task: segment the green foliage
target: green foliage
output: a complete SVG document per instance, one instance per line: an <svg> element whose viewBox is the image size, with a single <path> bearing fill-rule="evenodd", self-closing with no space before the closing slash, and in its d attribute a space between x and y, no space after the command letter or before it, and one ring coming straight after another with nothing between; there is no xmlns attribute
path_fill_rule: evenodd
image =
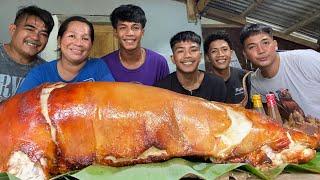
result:
<svg viewBox="0 0 320 180"><path fill-rule="evenodd" d="M180 179L183 177L198 177L202 179L214 179L226 173L238 168L243 169L259 177L259 178L268 180L277 177L282 171L291 172L307 172L320 173L320 152L318 152L316 158L305 164L292 164L280 166L266 171L262 171L250 165L241 163L227 164L222 164L202 163L192 162L179 158L172 159L168 161L160 163L140 164L132 166L120 167L118 168L107 166L92 165L79 171L70 172L53 178L51 179L63 179L67 180L77 178L83 180L103 180L107 179L128 180L137 180L135 179L144 180L175 180ZM0 173L0 180L15 180L18 179L5 173Z"/></svg>
<svg viewBox="0 0 320 180"><path fill-rule="evenodd" d="M10 174L6 173L0 173L0 180L18 180L20 179Z"/></svg>
<svg viewBox="0 0 320 180"><path fill-rule="evenodd" d="M305 164L290 164L286 167L286 171L292 172L303 171L307 171L315 173L320 173L320 152L318 152L316 156L317 157Z"/></svg>
<svg viewBox="0 0 320 180"><path fill-rule="evenodd" d="M196 163L187 161L179 158L174 159L160 163L144 164L140 164L132 166L116 168L112 167L104 166L90 166L71 176L81 179L93 179L97 180L108 179L128 180L132 179L147 180L160 180L179 179L183 177L190 175L196 176L203 179L214 179L232 170L244 165L240 163L234 164L223 164L201 163Z"/></svg>

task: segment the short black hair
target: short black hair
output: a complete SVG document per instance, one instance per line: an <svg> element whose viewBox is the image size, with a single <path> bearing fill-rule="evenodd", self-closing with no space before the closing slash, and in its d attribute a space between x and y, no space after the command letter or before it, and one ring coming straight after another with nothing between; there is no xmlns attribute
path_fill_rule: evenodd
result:
<svg viewBox="0 0 320 180"><path fill-rule="evenodd" d="M201 44L201 37L199 35L192 31L183 31L179 32L172 37L170 41L170 45L173 52L175 44L179 43L180 42L190 41L193 42L197 43L199 46L200 48Z"/></svg>
<svg viewBox="0 0 320 180"><path fill-rule="evenodd" d="M52 30L54 25L54 21L52 17L51 13L46 10L40 8L36 6L28 6L26 7L20 8L16 14L16 16L14 22L15 25L18 25L22 19L28 16L35 16L41 19L44 23L47 29L48 33L49 34L50 34Z"/></svg>
<svg viewBox="0 0 320 180"><path fill-rule="evenodd" d="M143 26L141 27L144 28L147 21L146 18L144 11L138 6L130 4L126 4L128 5L122 5L114 9L110 16L110 20L114 29L116 29L119 20L120 21L125 21L139 23Z"/></svg>
<svg viewBox="0 0 320 180"><path fill-rule="evenodd" d="M210 35L205 39L204 44L204 51L206 55L208 53L211 42L218 40L223 40L227 42L230 48L230 49L234 49L233 48L229 35L224 31L219 31L215 32Z"/></svg>
<svg viewBox="0 0 320 180"><path fill-rule="evenodd" d="M273 31L271 27L263 24L248 24L244 26L240 33L240 41L243 46L245 40L249 37L253 35L255 35L261 33L265 33L269 34L273 39Z"/></svg>
<svg viewBox="0 0 320 180"><path fill-rule="evenodd" d="M61 38L67 29L69 24L74 21L77 21L82 22L88 25L90 29L90 34L91 42L95 41L94 40L94 31L93 24L86 19L86 18L79 16L72 16L63 21L59 28L57 38Z"/></svg>

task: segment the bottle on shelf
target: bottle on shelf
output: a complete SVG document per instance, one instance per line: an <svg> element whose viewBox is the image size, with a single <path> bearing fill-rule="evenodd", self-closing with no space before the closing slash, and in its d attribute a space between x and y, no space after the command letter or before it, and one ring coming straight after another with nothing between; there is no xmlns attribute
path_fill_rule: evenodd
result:
<svg viewBox="0 0 320 180"><path fill-rule="evenodd" d="M263 114L266 114L262 104L261 96L259 94L255 94L252 96L253 108L253 109Z"/></svg>
<svg viewBox="0 0 320 180"><path fill-rule="evenodd" d="M283 121L282 121L276 101L275 96L273 93L268 93L270 94L266 94L267 103L267 107L268 111L267 110L267 115L274 119L275 121L281 124L283 124Z"/></svg>

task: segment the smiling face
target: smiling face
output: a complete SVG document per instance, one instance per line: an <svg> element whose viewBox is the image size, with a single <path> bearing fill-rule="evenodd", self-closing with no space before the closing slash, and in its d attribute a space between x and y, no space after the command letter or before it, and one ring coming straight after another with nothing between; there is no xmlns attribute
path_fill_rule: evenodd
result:
<svg viewBox="0 0 320 180"><path fill-rule="evenodd" d="M35 56L42 51L45 47L48 41L48 37L49 35L46 27L43 21L39 18L35 16L25 16L27 17L21 19L17 24L11 24L9 27L11 38L10 47L15 51L18 56L29 59L33 58Z"/></svg>
<svg viewBox="0 0 320 180"><path fill-rule="evenodd" d="M231 50L229 45L228 44L225 40L215 40L210 43L208 52L206 56L210 61L214 69L219 70L224 70L229 68L229 65L231 60L232 50Z"/></svg>
<svg viewBox="0 0 320 180"><path fill-rule="evenodd" d="M114 31L114 32L116 36L119 40L120 48L122 48L126 50L133 50L137 49L141 47L141 40L144 33L144 30L141 24L139 23L123 21L119 21L115 30Z"/></svg>
<svg viewBox="0 0 320 180"><path fill-rule="evenodd" d="M89 54L92 46L92 41L90 35L90 30L89 26L85 23L77 21L71 21L68 25L67 29L66 30L61 37L58 38L58 43L60 44L61 52L61 60L73 64L80 64L87 60Z"/></svg>
<svg viewBox="0 0 320 180"><path fill-rule="evenodd" d="M249 60L256 66L261 68L268 67L273 64L276 58L277 54L276 52L277 48L277 43L269 34L265 33L259 33L248 37L248 38L244 40L244 54L248 60Z"/></svg>
<svg viewBox="0 0 320 180"><path fill-rule="evenodd" d="M192 73L198 70L198 66L200 62L201 56L200 48L198 43L190 41L182 41L177 43L176 43L173 48L172 62L176 65L177 71L184 73Z"/></svg>

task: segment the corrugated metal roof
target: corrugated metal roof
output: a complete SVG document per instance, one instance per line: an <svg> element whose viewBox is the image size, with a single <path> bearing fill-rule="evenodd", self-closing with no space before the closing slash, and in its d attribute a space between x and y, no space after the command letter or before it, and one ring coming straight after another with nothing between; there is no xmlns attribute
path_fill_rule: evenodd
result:
<svg viewBox="0 0 320 180"><path fill-rule="evenodd" d="M283 33L289 35L293 35L299 33L307 37L315 43L320 41L320 0L210 0L205 6L200 14L206 18L215 19L214 15L215 11L219 10L232 15L267 23L272 25L276 27ZM248 13L244 12L248 11Z"/></svg>

